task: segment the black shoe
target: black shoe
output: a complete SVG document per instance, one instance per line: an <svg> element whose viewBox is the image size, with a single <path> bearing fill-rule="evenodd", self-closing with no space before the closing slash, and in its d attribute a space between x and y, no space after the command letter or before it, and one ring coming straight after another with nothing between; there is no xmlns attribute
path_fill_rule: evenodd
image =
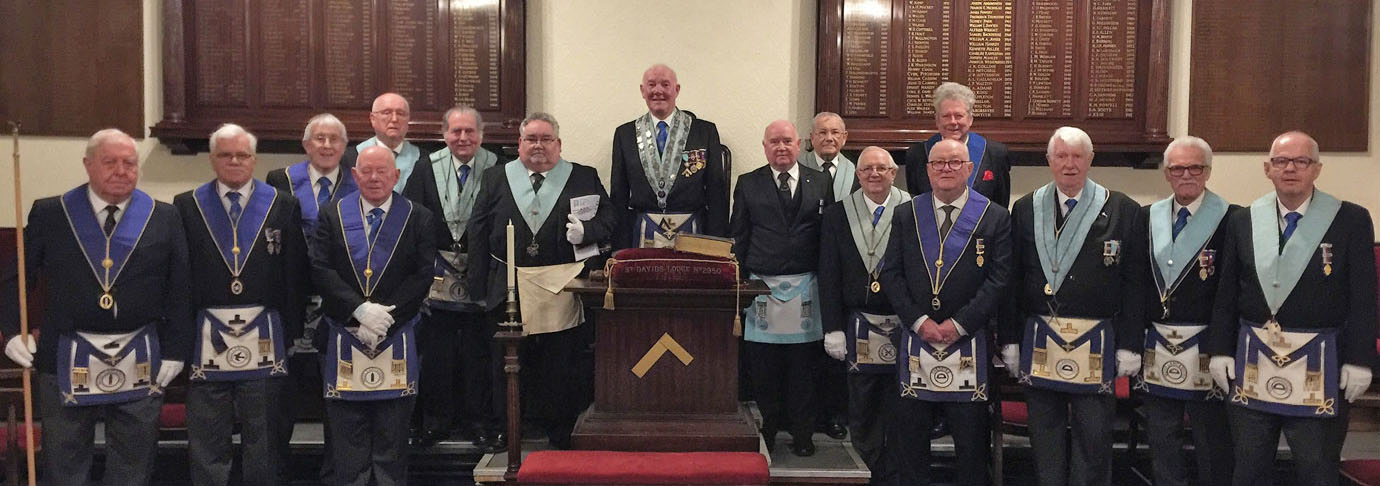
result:
<svg viewBox="0 0 1380 486"><path fill-rule="evenodd" d="M932 440L940 438L950 434L949 428L947 422L944 418L940 417L935 422L930 432L930 439Z"/></svg>
<svg viewBox="0 0 1380 486"><path fill-rule="evenodd" d="M492 433L486 447L485 451L489 453L498 453L507 451L508 447L508 442L505 433Z"/></svg>
<svg viewBox="0 0 1380 486"><path fill-rule="evenodd" d="M816 452L816 448L811 438L802 440L793 440L790 447L791 453L797 456L804 457L813 456Z"/></svg>
<svg viewBox="0 0 1380 486"><path fill-rule="evenodd" d="M415 446L424 448L433 446L443 440L449 438L449 433L437 430L424 430L417 433L412 437L410 442Z"/></svg>
<svg viewBox="0 0 1380 486"><path fill-rule="evenodd" d="M759 432L764 441L767 453L775 452L776 440L777 431L763 428L759 430Z"/></svg>
<svg viewBox="0 0 1380 486"><path fill-rule="evenodd" d="M848 434L847 428L843 424L835 423L829 423L819 431L824 433L829 437L836 440L842 440L847 438Z"/></svg>
<svg viewBox="0 0 1380 486"><path fill-rule="evenodd" d="M472 436L470 441L472 445L482 450L486 450L490 445L493 439L493 438L487 431L481 430L475 430L470 435Z"/></svg>

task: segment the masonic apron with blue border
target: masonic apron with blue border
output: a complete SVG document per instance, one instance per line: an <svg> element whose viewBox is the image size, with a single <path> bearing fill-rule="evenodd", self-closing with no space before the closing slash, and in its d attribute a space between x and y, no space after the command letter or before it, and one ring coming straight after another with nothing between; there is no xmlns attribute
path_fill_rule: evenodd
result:
<svg viewBox="0 0 1380 486"><path fill-rule="evenodd" d="M294 197L298 201L301 212L302 228L306 239L310 242L315 231L315 226L321 209L318 205L316 191L316 181L311 180L309 167L310 161L305 161L290 166L285 169L285 173L289 181ZM359 191L350 169L341 166L337 172L337 180L332 189L331 201L337 200L341 197Z"/></svg>
<svg viewBox="0 0 1380 486"><path fill-rule="evenodd" d="M745 341L774 344L796 344L816 341L822 339L822 326L818 309L819 295L815 272L775 276L751 274L750 278L763 280L770 289L770 294L756 296L753 301L746 309Z"/></svg>
<svg viewBox="0 0 1380 486"><path fill-rule="evenodd" d="M487 170L496 164L497 156L488 150L478 149L469 163L470 169L464 187L460 186L452 152L447 147L429 155L445 221L452 238L458 242L464 238L477 196ZM464 284L467 272L467 254L460 252L457 244L456 248L438 248L435 279L429 293L428 304L430 308L454 311L477 310L479 304L470 299Z"/></svg>
<svg viewBox="0 0 1380 486"><path fill-rule="evenodd" d="M987 142L983 136L970 131L967 135L967 141L965 145L969 148L970 161L974 164L967 182L967 187L972 188L981 173L981 167L984 160L986 146ZM943 140L942 134L936 133L924 142L927 155L934 145Z"/></svg>
<svg viewBox="0 0 1380 486"><path fill-rule="evenodd" d="M1337 328L1293 328L1285 326L1272 318L1264 324L1241 319L1238 333L1235 370L1237 378L1233 383L1231 402L1251 409L1284 416L1326 418L1335 417L1340 363L1337 354ZM1317 247L1327 252L1323 238L1340 208L1341 202L1326 193L1315 191L1307 213L1299 222L1295 231L1280 251L1277 200L1273 192L1253 202L1250 208L1254 262L1259 282L1272 316L1276 314L1294 288Z"/></svg>
<svg viewBox="0 0 1380 486"><path fill-rule="evenodd" d="M390 330L390 336L378 343L364 343L349 329L327 317L328 323L326 358L322 365L324 398L357 401L367 401L393 399L416 394L419 366L416 342L416 327L421 318L419 314L408 321L395 323L396 330ZM383 275L388 269L393 254L412 214L412 203L398 193L393 193L391 206L374 238L370 242L360 194L356 193L341 199L337 204L340 215L341 232L359 286L366 301L370 299Z"/></svg>
<svg viewBox="0 0 1380 486"><path fill-rule="evenodd" d="M1199 208L1182 230L1178 238L1174 238L1172 229L1174 198L1159 200L1150 206L1149 219L1151 272L1162 307L1162 316L1168 316L1168 299L1186 278L1205 280L1215 272L1216 250L1206 248L1227 212L1228 203L1212 191L1206 191ZM1199 344L1208 323L1153 321L1145 332L1142 372L1135 378L1135 388L1155 396L1183 400L1220 400L1226 392L1216 387L1209 373L1210 356L1200 351Z"/></svg>
<svg viewBox="0 0 1380 486"><path fill-rule="evenodd" d="M979 332L963 336L949 345L937 345L925 341L908 327L902 332L898 372L898 379L903 397L931 401L971 402L987 400L989 356L987 332ZM941 308L940 293L945 282L971 245L974 233L990 205L990 200L975 191L968 191L968 199L956 216L947 236L941 238L932 195L927 193L913 199L913 211L917 239L921 245L921 257L925 263L930 283L931 309L937 311Z"/></svg>
<svg viewBox="0 0 1380 486"><path fill-rule="evenodd" d="M159 343L155 325L150 323L135 331L122 333L103 333L68 331L58 336L57 380L64 407L122 403L163 394L151 376L160 364ZM142 236L155 207L153 199L139 189L133 192L124 214L109 236L105 234L89 204L88 186L84 184L62 195L60 200L68 222L103 293L89 298L97 299L101 308L117 315L119 310L116 289L118 278ZM88 296L70 296L75 299Z"/></svg>
<svg viewBox="0 0 1380 486"><path fill-rule="evenodd" d="M286 357L284 335L281 320L276 310L257 306L217 306L199 310L197 321L198 332L194 342L189 379L193 381L230 381L256 379L287 374L283 361ZM238 296L244 289L239 277L248 260L254 253L257 241L277 196L276 190L262 181L252 180L254 188L237 223L231 221L220 198L215 180L201 186L192 193L203 221L232 277L230 292Z"/></svg>
<svg viewBox="0 0 1380 486"><path fill-rule="evenodd" d="M699 212L676 212L667 210L667 199L679 176L688 178L707 167L707 149L685 150L689 131L694 119L687 113L678 109L669 119L668 136L664 151L659 152L657 147L655 119L648 113L636 119L634 125L639 158L647 181L657 200L659 211L643 212L637 215L635 224L636 238L640 247L668 248L673 246L675 236L680 233L700 234L703 230L701 225Z"/></svg>
<svg viewBox="0 0 1380 486"><path fill-rule="evenodd" d="M1115 351L1114 331L1110 319L1089 319L1056 315L1051 308L1051 315L1032 315L1027 317L1021 347L1019 382L1038 388L1071 393L1112 394L1115 375L1115 357L1106 355ZM1066 216L1063 228L1056 228L1056 214L1059 210L1053 182L1035 190L1033 201L1035 246L1046 281L1045 294L1054 298L1079 255L1089 232L1109 197L1109 191L1087 178L1080 201ZM1113 251L1119 253L1119 242L1107 241L1104 247L1117 246Z"/></svg>
<svg viewBox="0 0 1380 486"><path fill-rule="evenodd" d="M896 352L895 337L901 319L896 315L879 315L854 311L850 315L845 329L846 345L845 361L850 373L888 374L895 372ZM878 266L885 254L891 233L894 209L903 202L910 199L909 194L895 187L891 187L881 214L874 226L872 212L867 209L866 195L860 190L850 194L844 208L856 251L870 277L868 291L872 297L882 298L880 284L872 285L877 282Z"/></svg>

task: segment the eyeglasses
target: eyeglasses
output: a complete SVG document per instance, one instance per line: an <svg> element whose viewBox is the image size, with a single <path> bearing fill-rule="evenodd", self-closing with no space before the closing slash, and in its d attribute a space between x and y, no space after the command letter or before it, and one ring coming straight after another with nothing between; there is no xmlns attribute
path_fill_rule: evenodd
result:
<svg viewBox="0 0 1380 486"><path fill-rule="evenodd" d="M1285 169L1292 163L1297 169L1306 169L1318 161L1308 157L1298 157L1294 158L1282 157L1275 157L1268 160L1273 168L1278 169Z"/></svg>
<svg viewBox="0 0 1380 486"><path fill-rule="evenodd" d="M950 160L932 160L927 163L929 167L934 170L957 170L969 161L957 159Z"/></svg>
<svg viewBox="0 0 1380 486"><path fill-rule="evenodd" d="M521 139L521 142L530 145L538 145L538 144L546 146L555 143L557 139L553 137L525 137Z"/></svg>
<svg viewBox="0 0 1380 486"><path fill-rule="evenodd" d="M371 113L378 116L382 118L390 118L396 116L399 118L409 118L409 111L403 110L385 109L387 110L375 111Z"/></svg>
<svg viewBox="0 0 1380 486"><path fill-rule="evenodd" d="M230 153L228 152L214 153L213 156L216 160L227 162L235 160L246 161L254 158L254 155L246 152Z"/></svg>
<svg viewBox="0 0 1380 486"><path fill-rule="evenodd" d="M1170 174L1170 175L1178 177L1184 175L1186 171L1190 176L1200 176L1208 166L1202 165L1191 165L1189 166L1173 166L1165 168Z"/></svg>
<svg viewBox="0 0 1380 486"><path fill-rule="evenodd" d="M861 167L857 169L857 171L865 174L869 173L873 173L884 174L895 170L895 167L881 166L870 166L868 167Z"/></svg>

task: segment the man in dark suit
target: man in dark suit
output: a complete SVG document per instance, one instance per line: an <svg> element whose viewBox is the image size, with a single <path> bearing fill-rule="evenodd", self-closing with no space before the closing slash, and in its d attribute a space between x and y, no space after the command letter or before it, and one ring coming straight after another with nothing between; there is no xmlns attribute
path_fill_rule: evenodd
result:
<svg viewBox="0 0 1380 486"><path fill-rule="evenodd" d="M1172 196L1140 209L1139 239L1150 249L1149 267L1141 271L1145 334L1143 368L1134 388L1142 392L1155 484L1187 486L1190 482L1188 463L1184 456L1185 437L1184 418L1189 417L1199 479L1204 484L1229 484L1232 474L1231 442L1223 399L1224 389L1214 388L1208 369L1204 332L1211 320L1220 273L1215 269L1232 256L1223 247L1226 230L1224 218L1241 207L1232 205L1205 187L1211 173L1212 149L1203 139L1186 135L1171 142L1164 152L1164 175L1174 191Z"/></svg>
<svg viewBox="0 0 1380 486"><path fill-rule="evenodd" d="M365 147L352 171L361 189L322 211L310 251L313 282L322 296L327 332L318 339L318 347L324 351L323 371L331 450L336 484L359 485L374 483L380 485L404 485L407 481L407 436L409 419L416 399L418 372L416 326L434 274L435 246L431 212L392 191L399 172L393 165L393 153L382 147Z"/></svg>
<svg viewBox="0 0 1380 486"><path fill-rule="evenodd" d="M1371 382L1376 353L1376 280L1373 225L1368 210L1318 190L1314 184L1322 169L1317 142L1305 133L1294 131L1276 137L1263 168L1276 190L1256 200L1249 208L1228 216L1224 260L1207 344L1213 380L1228 391L1228 412L1235 457L1233 485L1268 484L1272 479L1275 453L1281 431L1288 442L1297 473L1296 484L1337 485L1340 452L1346 435L1349 404L1364 393Z"/></svg>
<svg viewBox="0 0 1380 486"><path fill-rule="evenodd" d="M83 163L90 181L60 196L36 200L28 216L25 237L28 282L46 281L43 331L36 343L33 335L19 335L18 309L10 306L4 313L3 332L10 337L4 353L19 366L37 368L36 407L44 419L42 439L44 485L88 485L94 450L93 437L97 422L104 422L106 460L103 477L108 484L149 484L156 454L162 391L180 372L191 351L192 334L186 237L174 206L158 202L135 188L139 174L138 150L132 138L117 129L103 129L89 139ZM6 281L8 296L17 293L16 281Z"/></svg>
<svg viewBox="0 0 1380 486"><path fill-rule="evenodd" d="M1106 189L1086 176L1094 155L1092 142L1084 130L1063 126L1053 133L1047 148L1047 160L1055 180L1017 201L1012 209L1013 261L1010 308L999 333L1002 360L1025 388L1030 417L1029 426L1039 485L1109 485L1111 480L1112 421L1115 411L1114 378L1139 373L1144 332L1138 283L1147 259L1142 239L1136 239L1140 206L1124 194ZM1068 427L1072 427L1073 444L1069 443Z"/></svg>
<svg viewBox="0 0 1380 486"><path fill-rule="evenodd" d="M612 152L611 195L619 224L614 240L616 248L669 246L671 237L680 232L726 236L728 229L728 188L719 136L715 125L675 106L680 89L675 72L665 65L657 64L644 71L640 90L649 112L615 129Z"/></svg>
<svg viewBox="0 0 1380 486"><path fill-rule="evenodd" d="M474 445L486 449L499 450L507 447L493 405L493 395L501 369L495 368L489 352L496 329L485 318L483 304L474 300L463 290L468 266L468 244L466 236L473 209L488 169L500 164L497 154L483 148L483 119L477 111L467 106L456 106L443 114L442 131L448 147L429 154L415 169L403 195L432 211L438 249L437 272L428 303L431 313L421 332L422 367L418 445L429 446L448 436L457 411L462 411L466 430L474 435ZM458 372L461 378L464 397L456 397L454 379Z"/></svg>
<svg viewBox="0 0 1380 486"><path fill-rule="evenodd" d="M833 201L842 201L862 186L859 179L854 176L858 166L840 152L846 143L848 133L843 119L838 114L830 112L820 112L814 117L810 134L810 151L802 151L798 159L798 163L815 170L827 173Z"/></svg>
<svg viewBox="0 0 1380 486"><path fill-rule="evenodd" d="M304 130L302 144L309 160L269 172L265 180L270 186L290 194L297 200L301 215L301 231L309 247L314 241L313 237L320 212L345 196L359 191L350 168L341 163L348 139L345 125L331 113L323 113L311 117ZM302 290L306 304L300 332L294 331L289 335L288 364L289 376L283 382L288 398L301 393L316 393L321 386L320 368L315 343L318 332L324 332L321 323L321 298L307 277ZM290 481L290 442L298 410L294 407L287 407L281 410L278 435L280 481ZM330 458L330 452L327 448L324 452L320 475L323 482L330 482L333 462ZM324 427L325 439L329 442L329 427Z"/></svg>
<svg viewBox="0 0 1380 486"><path fill-rule="evenodd" d="M419 163L424 163L422 149L406 139L410 125L410 104L405 98L396 93L389 92L379 95L373 102L369 119L375 136L346 149L342 158L342 166L349 168L355 165L357 157L364 148L380 144L394 153L397 167L400 172L400 178L393 191L401 193L410 179L412 172Z"/></svg>
<svg viewBox="0 0 1380 486"><path fill-rule="evenodd" d="M825 211L821 225L819 282L825 352L831 357L846 363L846 384L833 391L842 394L850 409L849 426L853 444L871 471L873 485L896 485L893 444L885 440L886 432L891 428L898 395L895 382L896 350L891 338L900 322L880 285L876 285L892 228L892 215L896 207L911 198L909 194L893 186L896 166L889 153L877 147L868 147L861 153L856 174L863 187L839 204L830 205Z"/></svg>
<svg viewBox="0 0 1380 486"><path fill-rule="evenodd" d="M973 121L972 110L976 101L973 91L964 85L946 81L936 88L933 97L937 133L925 141L911 145L906 152L906 180L909 191L916 194L928 192L930 188L925 167L928 152L934 144L945 139L960 141L968 147L974 168L966 184L972 189L982 194L994 203L1002 207L1009 207L1011 185L1010 178L1011 157L1006 146L999 142L989 140L969 130Z"/></svg>
<svg viewBox="0 0 1380 486"><path fill-rule="evenodd" d="M585 271L585 260L600 252L599 247L608 243L616 223L615 212L595 169L562 159L558 124L552 115L538 112L529 115L520 126L519 160L488 169L467 231L472 258L468 282L471 298L483 303L493 323L506 319L501 304L506 301L507 247L515 248L519 306L526 336L521 346L524 414L541 421L554 448L570 448L570 434L581 408L582 390L575 384L588 381L591 370L577 369L575 356L584 343L579 326L585 321L584 309L575 295L567 292L548 292L550 282L566 282ZM506 394L494 394L500 410L506 414ZM512 225L513 242L508 241L507 226ZM493 360L502 360L502 353L494 351ZM549 284L535 285L538 278Z"/></svg>
<svg viewBox="0 0 1380 486"><path fill-rule="evenodd" d="M769 450L774 449L775 435L788 421L792 437L791 452L800 456L814 455L815 447L811 437L815 423L814 387L818 369L819 342L822 338L816 270L819 263L820 221L824 206L830 199L830 189L823 173L797 164L800 140L793 125L789 121L779 120L770 124L764 132L763 146L769 164L740 176L734 190L733 212L730 224L735 253L745 276L764 280L772 290L771 296L758 296L746 310L744 347L753 393L763 418L762 433Z"/></svg>
<svg viewBox="0 0 1380 486"><path fill-rule="evenodd" d="M891 432L900 466L900 485L928 484L930 476L931 423L941 415L949 422L954 441L958 484L987 485L990 454L989 400L994 386L989 379L991 326L1003 301L1011 273L1010 217L1006 209L967 187L966 180L973 167L964 144L953 140L941 140L930 150L927 168L933 190L897 207L892 233L878 281L902 322L896 364L901 401Z"/></svg>
<svg viewBox="0 0 1380 486"><path fill-rule="evenodd" d="M284 456L276 427L282 422L284 395L290 337L300 335L304 306L303 290L309 270L298 202L289 194L253 178L257 139L238 125L224 124L210 135L211 165L217 179L175 197L174 203L182 217L191 264L193 321L196 327L187 400L188 453L194 485L228 485L234 453L232 437L238 424L244 464L243 481L247 484L278 484L279 462Z"/></svg>

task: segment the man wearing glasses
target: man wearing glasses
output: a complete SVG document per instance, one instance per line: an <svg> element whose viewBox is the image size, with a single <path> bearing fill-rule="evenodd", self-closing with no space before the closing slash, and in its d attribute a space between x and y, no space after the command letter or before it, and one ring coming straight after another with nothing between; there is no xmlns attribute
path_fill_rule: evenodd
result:
<svg viewBox="0 0 1380 486"><path fill-rule="evenodd" d="M1188 486L1190 480L1184 455L1186 415L1190 423L1198 474L1202 484L1230 484L1232 466L1231 443L1223 400L1226 388L1215 388L1207 368L1209 356L1203 351L1221 272L1216 269L1232 256L1223 249L1227 226L1221 222L1241 207L1230 204L1205 187L1211 175L1212 149L1203 139L1186 135L1171 142L1164 152L1163 173L1174 194L1141 209L1138 229L1145 233L1138 238L1150 247L1150 263L1141 272L1145 313L1143 368L1134 388L1141 392L1147 417L1147 433L1151 451L1155 484Z"/></svg>
<svg viewBox="0 0 1380 486"><path fill-rule="evenodd" d="M810 134L811 151L801 153L798 162L804 166L826 173L834 201L843 201L861 186L860 179L854 177L857 166L840 152L846 143L848 133L843 119L838 114L830 112L820 112L814 117Z"/></svg>
<svg viewBox="0 0 1380 486"><path fill-rule="evenodd" d="M517 270L518 300L526 337L520 350L524 375L524 415L539 420L553 448L570 449L570 435L581 407L579 383L587 381L577 364L577 353L584 343L579 327L585 320L584 309L575 294L559 291L567 282L586 271L586 260L600 252L599 246L608 244L616 224L615 211L595 169L562 159L559 126L554 116L539 112L530 114L520 125L519 160L490 168L485 175L467 232L471 258L467 284L472 299L483 304L492 324L505 320L507 247L513 244ZM496 405L501 414L498 423L506 423L506 394L496 394ZM514 241L508 242L506 227L512 224ZM502 353L494 352L493 360L503 360Z"/></svg>
<svg viewBox="0 0 1380 486"><path fill-rule="evenodd" d="M951 424L960 485L987 485L990 432L988 406L993 390L989 379L991 326L1003 301L1011 269L1011 224L1008 210L965 185L973 166L966 146L956 140L941 140L928 152L929 191L898 207L892 234L879 280L901 321L897 362L900 403L892 433L896 455L900 460L900 483L906 485L928 484L930 476L930 434L935 418L943 416Z"/></svg>
<svg viewBox="0 0 1380 486"><path fill-rule="evenodd" d="M1371 382L1376 352L1376 281L1373 222L1367 210L1316 189L1315 182L1322 170L1317 142L1304 132L1290 131L1275 138L1263 170L1276 189L1227 218L1226 259L1223 264L1206 351L1212 355L1210 367L1214 381L1227 391L1228 411L1235 456L1234 485L1269 484L1280 432L1286 437L1297 470L1297 484L1337 484L1340 451L1345 438L1349 403L1362 395Z"/></svg>
<svg viewBox="0 0 1380 486"><path fill-rule="evenodd" d="M374 100L369 118L375 136L347 149L341 163L342 167L353 167L360 152L367 147L380 144L393 152L399 176L393 191L402 193L416 165L422 155L419 148L406 140L410 121L410 106L407 100L399 94L390 92L381 94Z"/></svg>
<svg viewBox="0 0 1380 486"><path fill-rule="evenodd" d="M825 351L830 357L846 363L847 403L851 412L849 426L853 443L872 472L872 485L895 485L895 464L886 450L885 435L890 428L897 395L895 381L896 350L891 338L900 322L887 299L884 287L876 282L892 231L894 209L911 198L909 194L893 186L897 166L889 153L878 147L867 147L860 155L860 167L855 173L863 189L854 192L839 204L830 205L825 211L821 225L819 276Z"/></svg>
<svg viewBox="0 0 1380 486"><path fill-rule="evenodd" d="M1029 413L1029 428L1039 484L1048 486L1069 484L1108 485L1111 481L1112 422L1115 411L1114 379L1140 372L1144 329L1138 283L1146 261L1146 251L1137 236L1139 205L1122 193L1106 189L1087 176L1094 154L1092 141L1083 129L1062 127L1055 131L1047 146L1047 161L1055 180L1018 200L1013 207L1013 249L1012 306L998 335L1004 365L1024 386Z"/></svg>

